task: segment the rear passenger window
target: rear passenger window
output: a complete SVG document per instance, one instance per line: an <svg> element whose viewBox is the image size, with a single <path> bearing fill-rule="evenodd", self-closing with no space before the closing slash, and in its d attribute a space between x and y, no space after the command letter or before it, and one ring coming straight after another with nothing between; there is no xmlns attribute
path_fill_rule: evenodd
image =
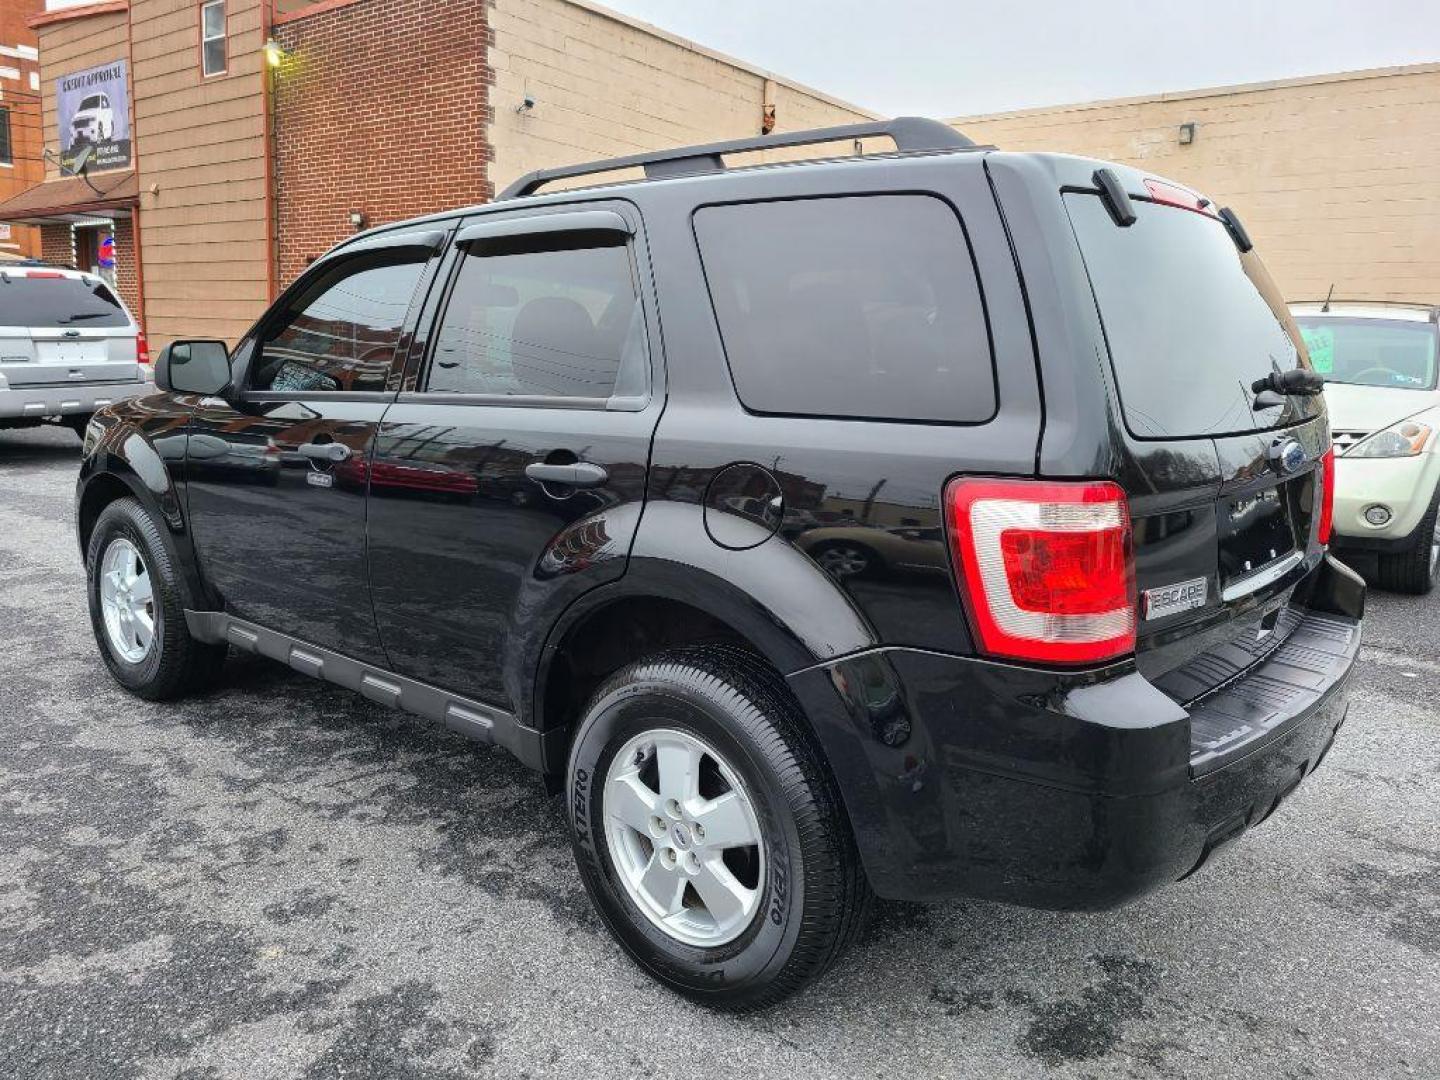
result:
<svg viewBox="0 0 1440 1080"><path fill-rule="evenodd" d="M996 409L995 375L983 305L966 235L953 209L938 198L920 195L887 195L739 204L703 208L695 214L695 227L711 296L736 389L745 406L755 412L875 419L976 423L991 419Z"/></svg>
<svg viewBox="0 0 1440 1080"><path fill-rule="evenodd" d="M649 362L642 309L634 281L629 250L625 243L555 249L547 242L545 250L508 250L470 253L464 260L439 328L431 371L426 388L428 392L593 400L644 395L648 388Z"/></svg>

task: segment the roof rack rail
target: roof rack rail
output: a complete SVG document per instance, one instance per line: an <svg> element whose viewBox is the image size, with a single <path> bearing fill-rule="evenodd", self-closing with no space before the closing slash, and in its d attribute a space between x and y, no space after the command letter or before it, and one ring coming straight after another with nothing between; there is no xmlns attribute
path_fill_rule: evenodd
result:
<svg viewBox="0 0 1440 1080"><path fill-rule="evenodd" d="M645 153L532 171L507 186L497 197L497 201L528 196L544 185L556 180L643 166L648 179L725 171L722 155L784 148L863 138L890 137L900 152L970 149L977 145L961 132L937 120L919 117L898 117L893 119L795 132L752 137Z"/></svg>

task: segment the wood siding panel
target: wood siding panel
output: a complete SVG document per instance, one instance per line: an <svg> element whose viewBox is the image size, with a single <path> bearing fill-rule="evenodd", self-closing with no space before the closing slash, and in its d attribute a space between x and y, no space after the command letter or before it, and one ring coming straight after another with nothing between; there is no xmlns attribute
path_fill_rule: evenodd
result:
<svg viewBox="0 0 1440 1080"><path fill-rule="evenodd" d="M140 160L147 311L150 335L158 346L182 334L213 335L234 343L262 312L267 302L269 257L267 246L263 66L260 0L228 0L228 73L207 79L200 74L199 5L193 0L132 0L137 123L141 140Z"/></svg>

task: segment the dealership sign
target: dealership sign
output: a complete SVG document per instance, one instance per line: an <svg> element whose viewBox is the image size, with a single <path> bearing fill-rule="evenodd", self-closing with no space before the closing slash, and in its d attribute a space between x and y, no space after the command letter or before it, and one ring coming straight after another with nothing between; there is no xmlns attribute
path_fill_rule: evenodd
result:
<svg viewBox="0 0 1440 1080"><path fill-rule="evenodd" d="M131 126L125 61L121 60L103 66L61 76L55 81L62 169L72 171L85 153L89 151L87 171L130 167L131 161Z"/></svg>

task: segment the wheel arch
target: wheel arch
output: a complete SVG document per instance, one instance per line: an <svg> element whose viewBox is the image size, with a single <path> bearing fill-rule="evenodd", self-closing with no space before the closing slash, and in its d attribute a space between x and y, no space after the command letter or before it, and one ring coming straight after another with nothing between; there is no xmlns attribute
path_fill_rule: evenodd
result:
<svg viewBox="0 0 1440 1080"><path fill-rule="evenodd" d="M82 560L86 558L94 528L107 506L122 498L134 498L162 527L158 530L173 564L180 570L187 608L206 609L217 606L205 588L194 555L180 493L161 454L146 436L128 425L116 425L106 430L99 444L84 461L77 485L75 519Z"/></svg>
<svg viewBox="0 0 1440 1080"><path fill-rule="evenodd" d="M662 559L632 557L628 570L621 579L591 591L572 603L552 628L537 663L528 722L543 732L572 726L593 689L613 671L642 656L682 645L718 643L741 647L765 662L781 678L825 660L874 645L874 635L829 578L805 560L814 577L812 584L824 591L810 602L783 611L743 573L722 577L714 570ZM803 584L790 578L785 584L790 589ZM829 609L839 605L844 617Z"/></svg>

